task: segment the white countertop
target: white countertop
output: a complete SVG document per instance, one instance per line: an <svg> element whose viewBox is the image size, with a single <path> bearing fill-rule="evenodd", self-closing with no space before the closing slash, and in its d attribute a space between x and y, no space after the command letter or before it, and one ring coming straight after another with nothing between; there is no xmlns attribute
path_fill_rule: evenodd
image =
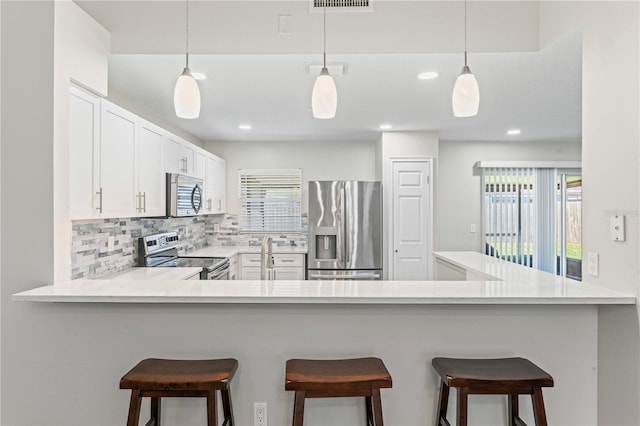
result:
<svg viewBox="0 0 640 426"><path fill-rule="evenodd" d="M42 287L13 295L13 301L52 302L168 303L325 304L503 304L636 304L634 296L591 284L574 281L488 257L478 253L466 252L439 252L435 256L465 268L486 274L491 270L496 279L492 281L266 281L221 281L109 280L80 280Z"/></svg>
<svg viewBox="0 0 640 426"><path fill-rule="evenodd" d="M183 256L200 257L231 257L238 254L247 253L260 253L261 249L261 246L210 246L187 253L181 255ZM286 246L279 246L273 245L273 253L298 254L306 254L308 249L306 245Z"/></svg>

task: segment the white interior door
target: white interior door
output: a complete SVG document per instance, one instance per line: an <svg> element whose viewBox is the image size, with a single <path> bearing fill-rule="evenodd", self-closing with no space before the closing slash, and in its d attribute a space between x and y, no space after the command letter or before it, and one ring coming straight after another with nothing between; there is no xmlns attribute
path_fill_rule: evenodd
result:
<svg viewBox="0 0 640 426"><path fill-rule="evenodd" d="M393 161L393 201L392 224L393 228L392 249L393 274L392 279L397 280L426 280L431 278L430 249L430 227L431 219L430 160L422 161Z"/></svg>

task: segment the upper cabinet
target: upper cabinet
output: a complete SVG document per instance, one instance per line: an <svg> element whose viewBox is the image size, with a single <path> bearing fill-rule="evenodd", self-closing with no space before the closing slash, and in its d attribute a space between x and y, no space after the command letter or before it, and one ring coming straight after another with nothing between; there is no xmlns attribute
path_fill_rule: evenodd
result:
<svg viewBox="0 0 640 426"><path fill-rule="evenodd" d="M102 217L130 217L138 215L141 201L136 192L138 185L137 165L138 161L138 117L126 110L102 98L101 104L100 162L99 203L98 207Z"/></svg>
<svg viewBox="0 0 640 426"><path fill-rule="evenodd" d="M138 185L136 194L137 202L137 213L141 216L162 216L166 214L166 201L164 159L164 144L166 132L161 128L144 120L141 120L139 126L138 163Z"/></svg>
<svg viewBox="0 0 640 426"><path fill-rule="evenodd" d="M165 147L165 169L167 173L176 173L194 176L195 166L195 158L196 146L181 138L169 133L166 138Z"/></svg>
<svg viewBox="0 0 640 426"><path fill-rule="evenodd" d="M210 213L215 214L224 213L226 208L225 203L225 187L226 165L225 160L211 153L207 153L206 160L205 198L204 208L206 213Z"/></svg>
<svg viewBox="0 0 640 426"><path fill-rule="evenodd" d="M211 194L210 201L205 200L202 214L224 212L224 179L214 178L215 173L224 177L224 160L188 142L112 103L72 85L70 91L70 219L144 217L166 216L166 173L178 173L197 177L203 180L205 194ZM210 171L208 161L209 156L216 158L215 165Z"/></svg>
<svg viewBox="0 0 640 426"><path fill-rule="evenodd" d="M70 93L70 154L69 163L70 185L69 189L70 209L70 219L85 219L97 217L99 213L95 210L94 201L99 180L99 163L94 162L100 149L99 143L100 139L100 98L94 95L72 86Z"/></svg>

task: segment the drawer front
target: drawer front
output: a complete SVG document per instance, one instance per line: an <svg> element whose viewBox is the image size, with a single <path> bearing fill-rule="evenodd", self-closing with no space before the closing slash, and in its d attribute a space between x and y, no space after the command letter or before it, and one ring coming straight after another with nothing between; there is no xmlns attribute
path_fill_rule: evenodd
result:
<svg viewBox="0 0 640 426"><path fill-rule="evenodd" d="M300 254L275 254L274 258L275 266L291 267L300 266L304 266L304 255Z"/></svg>
<svg viewBox="0 0 640 426"><path fill-rule="evenodd" d="M241 260L240 260L242 268L243 267L247 267L248 266L250 267L255 266L259 267L261 262L259 253L251 253L249 254L240 254Z"/></svg>

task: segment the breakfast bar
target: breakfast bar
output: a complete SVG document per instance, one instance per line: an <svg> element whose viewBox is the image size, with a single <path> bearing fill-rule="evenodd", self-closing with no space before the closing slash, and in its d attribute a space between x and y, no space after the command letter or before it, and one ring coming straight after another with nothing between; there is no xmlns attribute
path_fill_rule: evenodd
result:
<svg viewBox="0 0 640 426"><path fill-rule="evenodd" d="M58 327L61 344L51 350L70 347L69 357L76 359L75 372L94 393L89 397L80 389L72 389L69 396L86 405L96 398L102 402L96 413L99 424L122 424L125 418L128 396L117 388L118 378L141 358L156 357L185 359L234 358L240 362L232 391L238 425L253 425L253 402L267 402L270 425L289 425L294 400L284 389L284 360L292 358L340 358L376 356L384 360L393 378L393 388L381 391L386 424L411 426L430 423L435 415L439 378L430 366L431 359L438 356L470 357L527 357L555 377L555 386L544 390L549 424L597 425L598 306L609 305L622 309L635 309L636 297L595 285L581 283L471 252L435 253L436 260L469 273L471 281L299 281L85 280L42 287L13 295L14 302L59 302L31 304L33 313L47 319L41 327ZM358 399L310 400L305 411L305 425L362 424L365 415ZM487 424L506 417L506 400L498 396L470 397L469 424ZM203 424L202 401L185 399L167 400L163 424ZM521 413L525 421L532 421L530 400L521 399ZM454 419L454 403L449 418ZM94 340L94 345L79 344Z"/></svg>

